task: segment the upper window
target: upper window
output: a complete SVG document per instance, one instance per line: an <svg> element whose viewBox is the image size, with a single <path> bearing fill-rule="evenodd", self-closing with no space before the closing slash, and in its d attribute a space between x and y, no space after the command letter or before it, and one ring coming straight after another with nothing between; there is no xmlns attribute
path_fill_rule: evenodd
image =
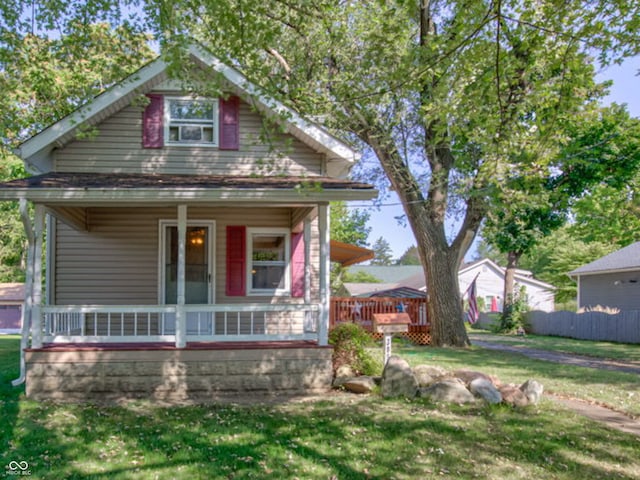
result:
<svg viewBox="0 0 640 480"><path fill-rule="evenodd" d="M290 238L287 230L269 229L249 229L247 245L248 253L248 269L250 293L257 294L288 294L290 290L290 276L288 267L288 262L290 247Z"/></svg>
<svg viewBox="0 0 640 480"><path fill-rule="evenodd" d="M177 145L200 146L218 146L218 101L210 99L196 99L189 97L165 97L165 138L168 144Z"/></svg>

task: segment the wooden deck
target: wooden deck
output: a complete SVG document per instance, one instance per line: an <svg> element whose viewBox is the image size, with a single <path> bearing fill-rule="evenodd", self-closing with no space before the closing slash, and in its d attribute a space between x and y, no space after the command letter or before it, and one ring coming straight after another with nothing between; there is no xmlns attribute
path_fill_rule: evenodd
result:
<svg viewBox="0 0 640 480"><path fill-rule="evenodd" d="M426 299L385 297L360 298L356 297L331 297L330 328L341 323L356 323L371 333L374 338L379 339L383 335L373 332L373 315L377 313L391 313L404 312L408 314L411 320L408 332L399 334L420 345L429 345L431 340L430 325L427 315L427 304Z"/></svg>

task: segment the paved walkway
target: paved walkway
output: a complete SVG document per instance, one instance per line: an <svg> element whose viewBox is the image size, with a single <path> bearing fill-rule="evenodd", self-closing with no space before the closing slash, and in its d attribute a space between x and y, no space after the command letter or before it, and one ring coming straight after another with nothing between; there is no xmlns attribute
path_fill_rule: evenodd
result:
<svg viewBox="0 0 640 480"><path fill-rule="evenodd" d="M483 348L506 351L541 360L591 368L611 370L640 374L640 364L636 362L622 362L577 355L573 355L499 343L482 340L487 336L470 334L469 337L473 345L479 346ZM552 394L548 396L558 403L578 413L615 429L640 436L640 421L623 414L601 406L595 405L585 401L563 398Z"/></svg>
<svg viewBox="0 0 640 480"><path fill-rule="evenodd" d="M554 352L513 345L508 345L500 343L487 341L483 340L484 335L476 335L470 334L469 337L473 345L479 346L484 348L511 352L520 354L531 358L583 367L618 371L640 374L640 364L636 362L623 362L605 359L600 359L592 357Z"/></svg>

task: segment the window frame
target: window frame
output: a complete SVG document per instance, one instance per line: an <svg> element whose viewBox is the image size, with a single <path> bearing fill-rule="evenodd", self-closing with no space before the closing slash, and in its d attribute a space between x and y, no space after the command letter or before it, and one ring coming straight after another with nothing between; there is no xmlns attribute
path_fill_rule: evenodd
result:
<svg viewBox="0 0 640 480"><path fill-rule="evenodd" d="M164 96L164 119L163 124L165 145L183 147L209 147L218 148L220 143L219 132L220 123L219 116L219 100L206 97L176 96ZM198 141L191 142L189 141L171 140L170 133L172 126L196 126L201 127L209 125L209 122L193 120L190 124L189 120L172 120L171 115L171 101L186 101L208 103L212 105L212 117L211 121L212 135L212 142Z"/></svg>
<svg viewBox="0 0 640 480"><path fill-rule="evenodd" d="M291 232L286 228L252 227L247 227L246 232L246 275L247 295L256 296L291 296L291 274L290 270L291 242ZM285 241L284 250L284 260L281 262L259 262L263 265L270 263L274 265L282 265L284 270L284 288L266 289L259 289L253 287L252 271L254 266L253 253L254 236L283 236Z"/></svg>

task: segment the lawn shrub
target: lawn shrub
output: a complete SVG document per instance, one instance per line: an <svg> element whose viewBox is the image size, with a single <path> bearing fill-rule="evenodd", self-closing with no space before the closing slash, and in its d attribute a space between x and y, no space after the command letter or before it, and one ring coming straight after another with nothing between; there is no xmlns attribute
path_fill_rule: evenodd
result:
<svg viewBox="0 0 640 480"><path fill-rule="evenodd" d="M367 331L359 325L352 323L342 323L331 329L329 333L329 343L334 347L333 356L333 366L334 372L343 365L348 365L356 375L376 375L380 374L382 367L380 361L370 354L366 349L374 344L373 340Z"/></svg>

